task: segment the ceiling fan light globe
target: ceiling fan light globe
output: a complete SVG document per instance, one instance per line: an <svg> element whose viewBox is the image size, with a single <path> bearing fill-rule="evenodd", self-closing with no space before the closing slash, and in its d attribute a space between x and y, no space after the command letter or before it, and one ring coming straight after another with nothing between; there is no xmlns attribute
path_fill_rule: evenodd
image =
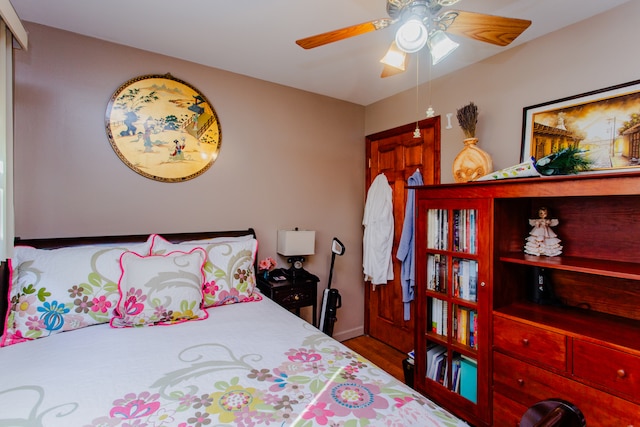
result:
<svg viewBox="0 0 640 427"><path fill-rule="evenodd" d="M429 37L427 42L432 58L432 64L435 65L441 61L454 51L459 45L458 43L452 40L441 30L437 30L432 33Z"/></svg>
<svg viewBox="0 0 640 427"><path fill-rule="evenodd" d="M418 18L410 18L396 31L395 41L399 49L407 53L413 53L422 49L427 42L428 36L428 30L422 21Z"/></svg>
<svg viewBox="0 0 640 427"><path fill-rule="evenodd" d="M457 3L458 3L459 0L438 0L437 2L440 6L447 7L451 6Z"/></svg>
<svg viewBox="0 0 640 427"><path fill-rule="evenodd" d="M383 58L379 61L382 63L400 70L405 72L406 57L406 53L398 48L395 42L393 42Z"/></svg>

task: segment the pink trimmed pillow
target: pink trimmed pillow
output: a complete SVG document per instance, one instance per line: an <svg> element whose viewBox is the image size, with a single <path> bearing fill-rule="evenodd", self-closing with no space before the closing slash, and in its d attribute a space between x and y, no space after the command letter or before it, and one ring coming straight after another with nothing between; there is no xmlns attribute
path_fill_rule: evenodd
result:
<svg viewBox="0 0 640 427"><path fill-rule="evenodd" d="M10 278L10 288L8 294L9 304L1 346L5 346L25 341L46 337L55 334L101 323L108 323L119 298L117 283L121 274L119 260L123 253L130 250L146 254L150 253L151 235L146 242L135 244L74 246L56 249L40 249L24 246L15 246L13 258L9 260Z"/></svg>
<svg viewBox="0 0 640 427"><path fill-rule="evenodd" d="M143 256L133 252L125 252L120 259L122 274L118 285L120 296L113 318L109 324L113 327L133 327L151 325L166 325L207 318L208 314L203 308L203 269L207 253L201 248L195 248L188 252L176 251L163 255L155 255Z"/></svg>
<svg viewBox="0 0 640 427"><path fill-rule="evenodd" d="M210 307L243 302L256 301L263 299L259 293L254 292L256 284L255 269L255 262L258 244L257 240L251 236L243 236L239 238L219 238L208 241L187 242L174 244L157 235L153 235L151 254L162 254L177 250L188 251L196 247L203 247L207 254L207 259L204 269L205 274L204 287L204 307Z"/></svg>

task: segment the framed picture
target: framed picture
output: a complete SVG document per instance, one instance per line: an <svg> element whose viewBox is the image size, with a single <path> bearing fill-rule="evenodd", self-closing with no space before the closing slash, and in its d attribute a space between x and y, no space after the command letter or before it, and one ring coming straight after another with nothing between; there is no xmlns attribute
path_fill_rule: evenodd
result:
<svg viewBox="0 0 640 427"><path fill-rule="evenodd" d="M536 160L565 148L572 147L583 150L587 159L591 161L591 169L598 171L615 171L640 167L640 80L524 108L523 113L523 129L521 155L521 162L525 162L532 157Z"/></svg>
<svg viewBox="0 0 640 427"><path fill-rule="evenodd" d="M137 77L128 81L118 88L109 101L106 113L106 132L111 145L117 155L126 165L139 174L154 180L166 182L181 182L197 177L209 169L219 154L222 134L219 120L215 111L205 96L192 86L167 74L165 75L148 75Z"/></svg>

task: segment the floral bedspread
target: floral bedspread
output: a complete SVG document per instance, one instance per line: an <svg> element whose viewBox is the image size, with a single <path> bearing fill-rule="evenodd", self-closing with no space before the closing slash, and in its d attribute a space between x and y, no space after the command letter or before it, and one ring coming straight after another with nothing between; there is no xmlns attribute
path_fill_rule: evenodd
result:
<svg viewBox="0 0 640 427"><path fill-rule="evenodd" d="M227 426L247 427L260 426L326 426L339 427L376 426L461 426L465 424L338 342L321 333L312 326L265 298L261 301L211 308L208 319L170 326L120 330L100 325L0 349L0 363L3 368L0 384L0 426L96 426L147 427L174 426L182 427Z"/></svg>

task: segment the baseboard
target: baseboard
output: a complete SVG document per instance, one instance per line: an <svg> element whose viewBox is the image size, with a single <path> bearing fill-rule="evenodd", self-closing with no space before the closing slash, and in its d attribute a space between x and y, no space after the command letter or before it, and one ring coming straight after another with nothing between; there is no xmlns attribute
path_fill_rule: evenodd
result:
<svg viewBox="0 0 640 427"><path fill-rule="evenodd" d="M337 333L334 332L333 338L340 342L353 338L360 336L364 334L364 326L358 326L358 327L350 329L345 331L341 331Z"/></svg>

